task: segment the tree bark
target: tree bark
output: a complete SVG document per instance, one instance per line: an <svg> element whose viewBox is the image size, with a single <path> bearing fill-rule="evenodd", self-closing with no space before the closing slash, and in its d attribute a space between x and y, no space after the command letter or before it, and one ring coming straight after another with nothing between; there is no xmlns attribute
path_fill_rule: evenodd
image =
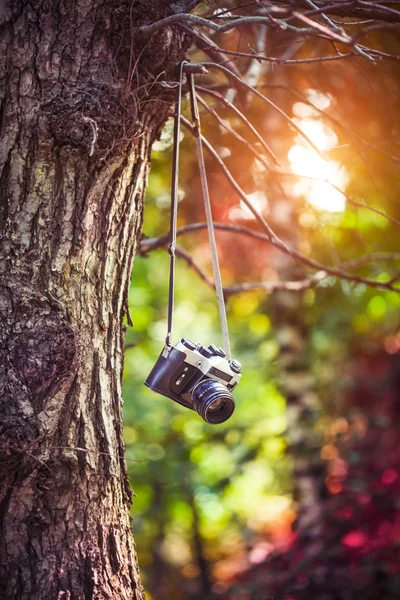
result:
<svg viewBox="0 0 400 600"><path fill-rule="evenodd" d="M14 2L7 21L0 26L0 414L0 597L14 600L142 599L144 595L140 580L129 514L131 495L123 457L121 409L121 385L124 329L121 320L127 312L127 294L133 259L140 234L151 145L166 119L171 97L160 81L174 79L176 62L183 59L188 39L174 27L158 33L154 41L141 39L135 27L168 15L168 9L161 0L102 2L98 0L62 1Z"/></svg>

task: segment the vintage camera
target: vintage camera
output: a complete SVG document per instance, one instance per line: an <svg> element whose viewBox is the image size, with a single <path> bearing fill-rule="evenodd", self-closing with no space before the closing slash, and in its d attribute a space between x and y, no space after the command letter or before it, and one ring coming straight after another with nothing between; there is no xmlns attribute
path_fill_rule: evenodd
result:
<svg viewBox="0 0 400 600"><path fill-rule="evenodd" d="M234 398L231 393L241 378L241 366L239 362L234 360L227 360L224 351L212 344L207 348L184 338L173 347L165 346L155 365L144 384L152 390L170 398L186 407L196 411L207 423L216 424L226 421L233 413L235 406Z"/></svg>

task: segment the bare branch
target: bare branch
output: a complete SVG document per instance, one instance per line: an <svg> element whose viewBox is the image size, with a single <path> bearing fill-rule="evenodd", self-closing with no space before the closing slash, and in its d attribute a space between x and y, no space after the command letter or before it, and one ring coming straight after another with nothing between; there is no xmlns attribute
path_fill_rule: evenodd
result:
<svg viewBox="0 0 400 600"><path fill-rule="evenodd" d="M275 111L307 142L320 157L327 159L318 148L289 115L255 87L261 70L262 63L292 64L342 60L353 57L357 54L369 60L384 58L398 59L379 50L358 44L360 37L378 28L396 26L400 13L385 0L379 4L362 0L345 0L333 2L326 0L294 0L290 6L278 0L275 4L261 0L243 5L255 4L259 6L258 13L252 16L232 15L231 11L223 10L206 18L183 13L172 15L157 22L140 28L142 34L151 35L162 28L176 24L190 30L196 41L196 45L216 61L198 63L201 67L220 70L227 77L230 85L241 86ZM264 233L252 232L246 235L259 236L298 262L317 271L314 277L298 282L268 282L241 284L231 287L231 293L258 288L269 290L281 285L286 289L302 289L329 275L357 283L362 283L380 289L399 291L394 285L398 280L398 276L384 283L349 272L371 262L386 260L398 260L396 253L375 253L339 265L327 266L303 254L278 237L262 215L255 208L217 152L205 138L201 136L204 145L223 172L232 187L257 220ZM283 60L285 59L265 56L265 38L267 27L330 40L338 55L332 56ZM204 34L191 29L195 27L204 27L217 33L222 33L242 26L251 27L256 23L258 34L255 52L242 52L220 48ZM329 17L344 11L352 18L357 14L363 17L375 10L386 16L382 23L361 23L365 26L355 35L348 34L344 23L336 23ZM241 135L233 130L219 115L216 109L199 97L199 101L218 123L243 144L266 168L270 168L263 156ZM222 102L246 124L277 164L276 158L261 136L238 109L218 92L198 87L199 91L209 94ZM398 221L379 210L352 199L330 182L326 182L342 194L348 203L356 207L369 210L386 218L396 225L400 225ZM188 253L180 248L178 253L199 275L209 286L214 284ZM243 76L229 56L250 58L247 71ZM159 240L154 241L144 240L140 246L140 252L145 253L154 247L165 244ZM350 52L340 54L335 42L348 45ZM295 174L274 170L277 177L300 177ZM182 116L182 124L193 133L193 126ZM190 2L181 2L180 6L187 10ZM338 120L327 116L347 130ZM306 177L311 180L324 181L317 178ZM220 63L229 61L229 67ZM228 231L233 231L231 224ZM235 10L244 6L236 6Z"/></svg>
<svg viewBox="0 0 400 600"><path fill-rule="evenodd" d="M207 27L212 30L217 32L222 33L242 25L247 25L257 23L262 23L266 25L271 24L271 20L269 17L257 16L248 16L235 19L228 19L228 23L223 25L219 25L208 19L193 15L181 13L169 16L149 25L145 25L139 28L139 31L145 35L151 35L161 29L174 24L182 24L186 23L194 25ZM288 14L287 9L271 6L268 11L272 16L272 14L284 16Z"/></svg>
<svg viewBox="0 0 400 600"><path fill-rule="evenodd" d="M161 29L176 24L183 25L204 26L220 34L243 25L261 24L278 28L284 31L291 31L307 35L319 35L338 42L353 45L353 39L327 17L327 13L338 16L343 16L372 19L394 23L400 23L400 13L396 10L383 4L358 0L330 3L325 0L310 3L310 0L295 0L291 7L273 5L261 2L263 15L221 17L227 22L219 25L213 21L221 15L206 18L187 13L196 6L198 2L188 0L184 7L185 12L171 15L154 23L140 27L139 31L147 36L151 35ZM303 28L289 24L294 17L308 26ZM309 17L320 13L329 27ZM292 8L309 8L310 5L316 7L311 11L303 13ZM356 51L365 56L361 47L355 47Z"/></svg>
<svg viewBox="0 0 400 600"><path fill-rule="evenodd" d="M335 30L342 35L344 33L342 28L335 24L325 13L323 9L317 7L312 0L303 0L312 10L306 13L305 16L315 16L320 13L323 21L330 27Z"/></svg>
<svg viewBox="0 0 400 600"><path fill-rule="evenodd" d="M293 16L300 20L308 25L311 30L314 29L318 31L328 38L330 38L335 41L347 44L352 42L350 37L344 32L338 33L336 25L334 30L328 28L318 22L311 19L305 15L297 11L293 11ZM298 28L289 26L286 22L284 22L286 27L290 27L293 31L296 31L300 33L307 33L306 31L302 31Z"/></svg>
<svg viewBox="0 0 400 600"><path fill-rule="evenodd" d="M347 35L347 33L336 25L326 16L325 11L320 11L324 19L329 25L328 27L310 18L306 14L287 8L268 5L262 12L268 16L254 15L256 16L246 16L230 17L226 18L226 23L219 25L209 18L205 18L190 14L184 13L174 14L154 23L140 27L139 31L147 36L152 35L160 29L176 24L182 25L186 24L206 27L216 32L221 33L225 32L243 25L260 24L277 28L283 31L291 31L305 35L319 35L337 42L352 45L354 44L353 39ZM304 29L291 24L284 18L289 16L294 17L307 25ZM354 46L356 52L369 59L373 59L358 45ZM311 4L318 13L319 7L311 2ZM310 6L310 0L305 0L306 4ZM399 14L395 11L388 9L390 11ZM361 0L356 3L362 4Z"/></svg>

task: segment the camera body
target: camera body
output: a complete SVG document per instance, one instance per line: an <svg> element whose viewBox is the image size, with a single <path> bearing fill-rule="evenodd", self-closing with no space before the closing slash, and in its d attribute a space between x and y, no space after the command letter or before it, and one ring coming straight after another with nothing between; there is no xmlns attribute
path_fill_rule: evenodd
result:
<svg viewBox="0 0 400 600"><path fill-rule="evenodd" d="M197 411L205 421L212 424L221 423L228 419L233 413L235 405L231 391L235 388L241 377L241 366L239 362L234 360L227 360L224 351L212 344L207 348L184 338L173 347L165 346L144 384L152 390L169 398L190 409Z"/></svg>

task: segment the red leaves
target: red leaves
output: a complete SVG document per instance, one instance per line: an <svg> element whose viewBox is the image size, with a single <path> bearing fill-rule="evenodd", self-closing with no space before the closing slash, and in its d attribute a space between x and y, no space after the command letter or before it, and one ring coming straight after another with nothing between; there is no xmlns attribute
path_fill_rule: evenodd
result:
<svg viewBox="0 0 400 600"><path fill-rule="evenodd" d="M365 545L368 541L368 537L364 531L360 530L351 531L341 538L341 543L350 548L359 548Z"/></svg>
<svg viewBox="0 0 400 600"><path fill-rule="evenodd" d="M398 473L397 469L393 468L388 468L383 472L381 477L381 481L385 486L389 486L395 482L398 478Z"/></svg>

